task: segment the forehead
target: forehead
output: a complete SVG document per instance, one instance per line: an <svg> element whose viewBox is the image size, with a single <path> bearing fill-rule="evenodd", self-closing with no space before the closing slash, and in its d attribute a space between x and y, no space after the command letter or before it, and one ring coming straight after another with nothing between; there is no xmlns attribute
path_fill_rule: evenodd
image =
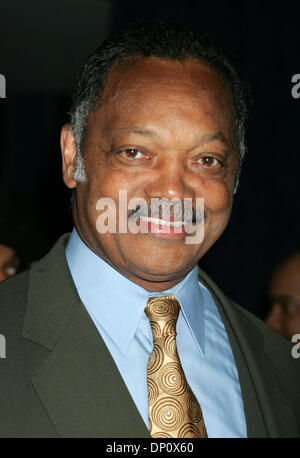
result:
<svg viewBox="0 0 300 458"><path fill-rule="evenodd" d="M155 84L166 87L169 84L179 84L190 90L209 90L214 92L220 90L228 89L227 85L219 73L203 62L190 58L182 62L175 60L165 60L152 57L147 58L141 57L134 57L113 65L109 73L105 91L107 96L117 88L127 89L129 85L137 87L141 84Z"/></svg>
<svg viewBox="0 0 300 458"><path fill-rule="evenodd" d="M222 118L232 121L233 117L233 106L232 95L227 82L214 70L202 63L191 59L184 62L162 60L150 57L152 58L138 58L117 64L111 69L103 92L100 110L107 121L114 117L131 117L147 118L168 113L168 119L174 118L187 113L197 122L202 120L198 117L215 120Z"/></svg>

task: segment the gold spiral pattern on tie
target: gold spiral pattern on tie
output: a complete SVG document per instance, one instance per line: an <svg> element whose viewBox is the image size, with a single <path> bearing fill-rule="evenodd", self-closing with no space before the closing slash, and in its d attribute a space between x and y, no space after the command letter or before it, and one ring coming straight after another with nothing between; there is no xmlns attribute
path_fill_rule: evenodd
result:
<svg viewBox="0 0 300 458"><path fill-rule="evenodd" d="M198 423L201 421L202 417L201 408L200 410L198 402L195 397L192 393L190 394L189 394L185 401L186 403L186 407L188 414L188 415L193 422Z"/></svg>
<svg viewBox="0 0 300 458"><path fill-rule="evenodd" d="M161 334L163 335L161 336L167 336L172 335L172 336L176 335L176 320L172 319L171 319L167 321L162 328Z"/></svg>
<svg viewBox="0 0 300 458"><path fill-rule="evenodd" d="M170 336L166 336L164 342L164 349L166 353L166 354L170 359L175 360L179 359L178 356L176 346L176 340L175 340L173 335L168 335Z"/></svg>
<svg viewBox="0 0 300 458"><path fill-rule="evenodd" d="M150 323L153 335L156 337L154 338L160 338L162 335L161 326L160 328L159 324L153 321L150 321Z"/></svg>
<svg viewBox="0 0 300 458"><path fill-rule="evenodd" d="M162 365L164 360L164 356L162 348L159 345L155 344L148 364L148 375L150 375L158 370L159 370Z"/></svg>
<svg viewBox="0 0 300 458"><path fill-rule="evenodd" d="M169 434L165 432L158 432L160 433L155 433L151 436L154 438L171 438L174 437Z"/></svg>
<svg viewBox="0 0 300 458"><path fill-rule="evenodd" d="M187 382L179 357L176 344L176 328L180 305L174 295L148 299L145 313L149 319L152 331L154 347L149 359L147 370L147 374L149 409L149 426L152 437L157 438L194 438L207 437L205 425L200 406Z"/></svg>
<svg viewBox="0 0 300 458"><path fill-rule="evenodd" d="M152 420L158 427L168 431L172 431L178 428L183 421L184 417L184 412L182 406L179 401L172 397L165 397L155 402L152 408Z"/></svg>
<svg viewBox="0 0 300 458"><path fill-rule="evenodd" d="M187 388L187 384L182 370L179 363L175 362L171 362L164 365L161 368L158 374L158 382L161 390L170 395L180 396L180 395L184 394Z"/></svg>
<svg viewBox="0 0 300 458"><path fill-rule="evenodd" d="M199 438L203 437L199 429L195 424L191 423L185 423L180 429L178 433L178 437L183 438Z"/></svg>
<svg viewBox="0 0 300 458"><path fill-rule="evenodd" d="M156 383L149 377L148 380L148 400L149 404L151 404L155 402L158 397L159 393L159 389Z"/></svg>
<svg viewBox="0 0 300 458"><path fill-rule="evenodd" d="M177 307L173 300L169 299L170 296L164 296L167 298L162 301L161 302L161 298L153 298L149 300L149 304L148 311L146 313L150 321L152 320L157 321L157 318L171 317L176 320L179 312Z"/></svg>

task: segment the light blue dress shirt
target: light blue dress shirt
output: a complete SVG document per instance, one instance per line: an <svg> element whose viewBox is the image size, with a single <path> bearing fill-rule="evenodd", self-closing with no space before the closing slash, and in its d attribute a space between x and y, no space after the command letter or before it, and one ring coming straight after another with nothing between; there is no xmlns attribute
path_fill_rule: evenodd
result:
<svg viewBox="0 0 300 458"><path fill-rule="evenodd" d="M148 425L147 363L153 348L153 341L150 323L144 312L148 298L170 294L174 294L180 303L181 307L177 323L177 350L189 385L201 405L208 436L221 438L236 437L247 437L244 409L238 375L230 344L223 323L210 293L198 280L197 266L179 283L170 289L163 292L154 293L146 290L129 280L99 257L86 246L74 228L66 249L66 256L70 271L79 295L109 350L145 424Z"/></svg>

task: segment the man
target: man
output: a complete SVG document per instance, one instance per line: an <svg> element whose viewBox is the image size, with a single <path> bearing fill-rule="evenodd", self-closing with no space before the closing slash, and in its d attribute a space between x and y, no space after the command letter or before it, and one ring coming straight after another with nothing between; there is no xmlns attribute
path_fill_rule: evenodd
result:
<svg viewBox="0 0 300 458"><path fill-rule="evenodd" d="M110 38L88 60L80 74L71 115L71 124L63 127L61 137L64 183L75 192L73 202L74 232L60 239L49 254L28 272L7 281L1 287L1 333L6 337L7 355L2 364L0 398L2 417L1 436L73 437L294 437L300 434L299 366L292 357L290 345L253 316L229 300L196 264L221 235L229 219L241 161L244 151L244 125L247 109L247 87L230 60L208 37L184 27L165 24L141 24L132 26ZM177 203L192 202L192 218L179 216ZM189 238L200 226L204 235L193 244ZM151 211L155 199L171 211ZM204 211L197 212L199 199L204 201ZM124 213L124 195L129 203Z"/></svg>
<svg viewBox="0 0 300 458"><path fill-rule="evenodd" d="M293 253L281 262L276 268L272 274L268 290L268 297L270 305L270 309L266 318L266 324L277 332L286 339L291 340L293 336L300 333L300 251Z"/></svg>

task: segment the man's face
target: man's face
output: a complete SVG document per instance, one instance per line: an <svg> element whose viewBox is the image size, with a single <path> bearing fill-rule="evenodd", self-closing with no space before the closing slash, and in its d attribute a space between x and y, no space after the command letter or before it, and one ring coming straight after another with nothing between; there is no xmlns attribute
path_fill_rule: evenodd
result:
<svg viewBox="0 0 300 458"><path fill-rule="evenodd" d="M296 334L300 334L300 252L292 257L279 268L273 275L268 292L268 296L271 308L266 319L266 324L270 326L274 330L285 338L289 340Z"/></svg>
<svg viewBox="0 0 300 458"><path fill-rule="evenodd" d="M86 178L84 183L76 184L73 177L75 162L75 142L68 126L63 129L62 138L65 183L71 188L76 186L75 225L81 237L90 248L128 278L149 290L162 291L179 282L191 269L220 236L227 224L232 206L234 184L238 165L238 155L235 144L233 130L234 123L232 97L227 86L216 72L196 61L187 61L183 64L150 58L140 59L133 63L127 62L115 67L110 72L104 91L100 108L90 116L83 150ZM119 203L119 190L127 191L127 201L136 198L142 198L150 204L151 198L180 199L191 198L194 205L197 197L204 198L205 221L203 242L196 244L188 244L184 235L138 232L118 233L118 223L116 233L99 233L95 225L100 212L96 207L99 198L110 198L115 200L118 217Z"/></svg>

